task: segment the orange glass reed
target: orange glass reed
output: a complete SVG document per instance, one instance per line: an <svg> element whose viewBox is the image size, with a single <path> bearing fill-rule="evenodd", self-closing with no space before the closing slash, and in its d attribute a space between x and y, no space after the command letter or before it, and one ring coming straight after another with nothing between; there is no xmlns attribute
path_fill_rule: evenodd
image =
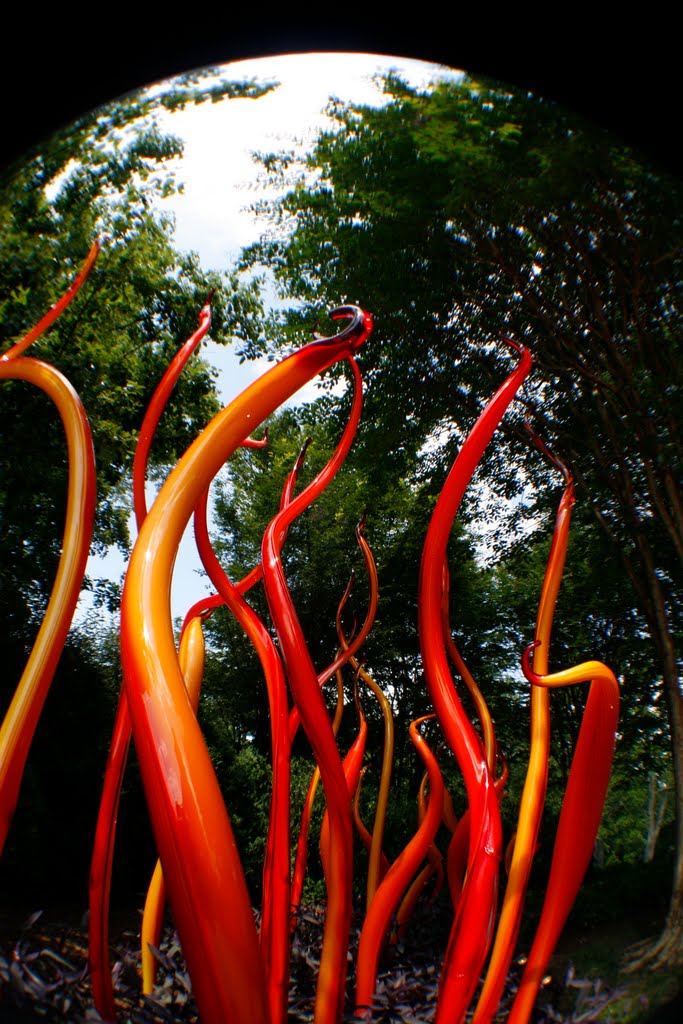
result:
<svg viewBox="0 0 683 1024"><path fill-rule="evenodd" d="M442 889L444 877L443 858L435 842L432 842L427 851L427 862L413 881L402 900L396 914L396 926L391 939L393 943L399 941L405 937L410 919L421 894L432 876L436 875L435 883L428 903L433 904ZM422 824L426 815L428 806L428 799L427 789L429 777L425 770L418 792L418 826Z"/></svg>
<svg viewBox="0 0 683 1024"><path fill-rule="evenodd" d="M363 822L361 818L359 805L363 779L370 766L366 764L361 770L357 787L354 796L352 809L354 822L359 837L364 847L369 855L372 845L372 836ZM390 866L387 856L382 849L380 856L379 882L383 879Z"/></svg>
<svg viewBox="0 0 683 1024"><path fill-rule="evenodd" d="M384 726L384 736L382 762L379 787L369 854L367 883L366 888L366 911L369 907L385 870L381 866L387 860L382 851L384 831L393 764L394 742L394 726L392 710L388 700L376 682L354 655L350 655L350 665L360 676L376 698L381 708ZM365 524L365 516L356 528L357 539L362 551L368 575L371 607L376 607L379 587L377 571L373 555L363 532ZM339 607L336 619L337 634L343 651L349 651L350 640L344 633L341 621L342 603Z"/></svg>
<svg viewBox="0 0 683 1024"><path fill-rule="evenodd" d="M431 714L413 721L409 728L410 737L424 763L429 775L430 796L428 810L416 833L405 848L392 864L377 890L365 917L359 940L356 980L356 1015L367 1019L371 1018L380 950L388 930L391 917L431 844L441 822L443 803L443 781L436 759L419 731L419 725L435 716Z"/></svg>
<svg viewBox="0 0 683 1024"><path fill-rule="evenodd" d="M319 339L276 365L218 414L177 464L162 488L142 528L131 558L123 593L121 621L122 656L125 684L145 791L171 903L203 1024L245 1023L258 1024L269 1019L263 973L250 903L230 824L213 768L186 692L174 642L170 609L171 574L181 536L199 499L230 454L271 413L306 382L338 359L347 358L361 345L371 330L371 318L353 307L342 307L335 316L350 319L348 327L333 339ZM349 873L343 852L340 881ZM315 696L321 700L316 678Z"/></svg>
<svg viewBox="0 0 683 1024"><path fill-rule="evenodd" d="M533 685L551 688L590 682L590 687L573 758L557 831L550 874L539 924L514 1004L508 1020L513 1024L527 1024L547 962L554 949L589 864L599 827L611 769L619 711L619 688L616 678L608 667L597 661L589 661L568 669L543 675L537 674L530 665L530 653L536 645L532 644L523 657L523 671Z"/></svg>
<svg viewBox="0 0 683 1024"><path fill-rule="evenodd" d="M141 956L142 990L143 994L151 994L154 988L157 964L157 960L152 947L158 947L160 943L166 894L161 861L157 860L144 905L141 930ZM198 615L191 619L181 633L179 648L179 659L189 697L196 713L204 670L205 650L201 616Z"/></svg>
<svg viewBox="0 0 683 1024"><path fill-rule="evenodd" d="M55 403L65 431L69 463L67 503L61 556L47 609L27 663L0 729L0 854L3 848L16 805L29 748L72 621L85 571L94 519L96 488L95 464L89 425L78 395L65 377L50 365L34 359L19 356L0 361L0 380L21 380L40 388Z"/></svg>
<svg viewBox="0 0 683 1024"><path fill-rule="evenodd" d="M180 631L179 657L189 696L196 712L201 688L204 660L204 645L201 624L216 608L226 603L222 594L213 594L201 599L193 605L186 615ZM165 897L162 863L158 860L149 886L143 914L141 939L142 985L143 994L151 994L155 983L157 959L149 946L158 946L160 941ZM200 499L194 515L195 535L199 552L209 576L213 580L215 576L221 578L221 589L225 589L222 581L227 580L216 560L209 539L207 522L208 490ZM251 583L260 579L260 573L252 571L234 588L239 595L249 589ZM267 445L267 430L262 440L246 439L242 447L259 448ZM263 936L264 930L262 925L261 938L263 947ZM228 580L224 585L233 588Z"/></svg>
<svg viewBox="0 0 683 1024"><path fill-rule="evenodd" d="M289 924L290 902L289 857L290 749L286 684L282 662L270 632L239 591L230 581L219 563L209 539L207 521L208 489L195 509L194 526L197 545L204 567L223 600L251 641L263 670L269 702L272 756L272 791L263 875L262 911L259 944L267 988L270 1024L277 1024L286 1019L289 978ZM284 489L282 501L286 503L291 496L291 486Z"/></svg>
<svg viewBox="0 0 683 1024"><path fill-rule="evenodd" d="M484 1024L492 1019L503 991L518 935L546 795L550 741L549 692L544 687L532 686L530 707L531 721L529 762L520 804L516 834L512 850L507 884L491 958L474 1017L476 1024ZM553 458L554 463L564 476L565 488L558 508L553 535L538 607L535 638L538 644L534 653L534 667L537 672L546 673L548 669L548 652L556 604L564 569L574 497L574 487L571 475L563 464Z"/></svg>
<svg viewBox="0 0 683 1024"><path fill-rule="evenodd" d="M349 801L349 807L351 807L353 796L357 788L360 777L367 739L367 723L358 692L358 672L356 672L353 684L353 698L359 723L358 732L342 763ZM329 863L331 855L330 846L329 813L326 809L323 816L320 838L320 852L324 875L329 875Z"/></svg>
<svg viewBox="0 0 683 1024"><path fill-rule="evenodd" d="M356 431L360 410L361 381L355 361L349 356L355 387L351 415L335 453L318 475L268 526L262 540L262 560L265 592L274 626L277 633L289 686L295 706L290 717L290 737L300 719L318 764L330 821L330 856L326 863L327 908L315 1004L315 1024L335 1021L342 1015L351 911L352 869L351 813L343 767L321 690L322 685L348 658L348 652L342 653L321 677L316 674L286 582L281 561L282 543L290 524L328 484L343 463ZM353 644L359 644L363 640L362 629Z"/></svg>
<svg viewBox="0 0 683 1024"><path fill-rule="evenodd" d="M98 255L100 245L95 242L83 266L68 290L43 318L18 342L0 356L0 380L21 380L40 388L54 402L64 427L68 454L68 478L65 523L60 560L45 614L25 668L0 729L0 855L3 848L15 809L29 748L72 621L85 571L94 519L96 496L96 478L94 456L89 424L79 397L67 379L50 364L21 355L59 316L74 298L86 279Z"/></svg>
<svg viewBox="0 0 683 1024"><path fill-rule="evenodd" d="M297 915L301 902L306 872L309 844L309 836L313 809L320 781L320 768L316 765L310 780L302 811L292 880L290 906L291 904L291 924L292 930L296 925ZM339 668L336 674L337 696L332 724L332 730L336 739L342 721L344 706L344 692L342 672Z"/></svg>
<svg viewBox="0 0 683 1024"><path fill-rule="evenodd" d="M112 739L104 775L103 788L96 825L89 881L89 964L95 1007L106 1022L116 1021L116 1009L109 965L109 906L118 809L132 731L125 691L122 691L116 713ZM138 533L147 515L145 485L149 453L162 412L183 369L211 326L211 312L208 303L200 311L198 328L183 345L169 365L156 389L143 419L133 462L133 503Z"/></svg>
<svg viewBox="0 0 683 1024"><path fill-rule="evenodd" d="M590 661L560 672L548 673L548 639L538 628L536 638L524 654L522 661L523 670L534 691L589 682L590 687L573 757L559 821L550 873L539 924L509 1020L514 1024L524 1024L529 1018L547 962L556 944L588 866L598 831L611 770L619 711L619 686L612 671L600 662ZM526 426L533 440L563 474L566 486L558 515L558 525L564 504L573 504L572 477L564 464L552 453L526 422ZM555 546L553 537L548 573ZM566 545L566 536L562 536L559 546Z"/></svg>
<svg viewBox="0 0 683 1024"><path fill-rule="evenodd" d="M466 439L447 478L431 518L422 556L418 602L418 621L423 668L438 720L462 770L467 791L470 814L469 849L466 880L458 905L446 952L437 1007L437 1024L462 1021L475 988L489 947L495 910L502 839L497 796L482 744L466 715L454 687L448 663L442 617L443 568L452 524L464 492L482 455L505 411L529 372L532 357L521 345L508 341L521 355L520 363L490 400Z"/></svg>

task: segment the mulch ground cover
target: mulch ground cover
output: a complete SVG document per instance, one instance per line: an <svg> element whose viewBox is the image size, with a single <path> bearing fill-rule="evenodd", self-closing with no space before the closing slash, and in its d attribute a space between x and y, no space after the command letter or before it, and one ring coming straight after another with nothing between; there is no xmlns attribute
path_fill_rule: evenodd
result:
<svg viewBox="0 0 683 1024"><path fill-rule="evenodd" d="M42 1021L72 1024L98 1024L101 1019L93 1007L87 963L87 935L80 929L47 925L37 913L24 924L16 941L4 944L0 950L0 1020L5 1024ZM374 1024L430 1024L434 1019L439 973L449 922L427 907L415 915L405 941L387 950L381 965L373 1017ZM199 1020L177 933L168 927L156 955L160 965L154 997L141 996L139 933L123 932L112 946L112 974L120 1021L129 1024L198 1024ZM578 978L570 963L559 978L549 976L538 1000L533 1024L585 1024L597 1020L624 992L607 986L603 982ZM315 906L302 909L292 944L289 1024L311 1022L323 923L323 911ZM521 975L521 965L514 964L496 1022L506 1021ZM349 963L351 976L359 930L354 927ZM344 1023L356 1020L350 1007Z"/></svg>

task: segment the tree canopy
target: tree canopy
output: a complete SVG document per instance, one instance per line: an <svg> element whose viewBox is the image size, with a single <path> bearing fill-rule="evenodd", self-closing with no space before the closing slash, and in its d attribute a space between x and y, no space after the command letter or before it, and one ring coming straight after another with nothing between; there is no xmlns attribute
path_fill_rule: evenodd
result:
<svg viewBox="0 0 683 1024"><path fill-rule="evenodd" d="M425 710L416 621L417 581L424 537L436 496L464 435L510 364L502 334L524 341L535 355L534 375L488 455L452 541L452 619L459 646L489 700L515 789L528 743L520 718L528 698L516 666L531 637L558 482L524 437L521 411L530 411L538 432L572 467L579 486L572 543L551 652L552 668L597 656L613 666L625 686L617 785L629 782L628 800L615 789L611 831L604 836L608 861L637 815L631 795L671 772L664 703L674 742L680 821L683 723L675 656L680 639L680 447L681 187L641 163L633 154L544 101L484 82L442 83L421 93L390 77L383 108L332 105L336 121L303 163L291 153L263 156L264 171L285 188L282 198L260 205L267 231L243 256L241 268L271 268L283 298L297 303L264 316L256 280L203 272L196 258L174 250L172 224L156 212L153 199L175 188L174 163L182 144L159 130L155 111L231 95L259 95L260 87L206 86L200 73L161 94L146 93L87 116L7 177L0 208L0 351L34 324L67 286L96 234L106 243L86 288L32 353L53 362L73 381L90 416L98 462L97 550L128 545L128 476L139 428L152 391L212 289L214 337L238 336L243 356L276 354L339 302L356 302L373 313L377 329L359 357L367 393L360 432L342 474L291 531L284 554L287 575L316 666L321 669L336 653L334 614L352 567L359 573L348 615L364 616L366 591L352 527L367 512L366 532L381 573L377 622L367 644L367 664L391 699L400 726ZM0 600L7 661L14 677L50 584L60 545L66 470L60 426L44 397L14 382L2 387L0 517L4 548ZM245 850L261 849L266 812L267 706L255 657L226 617L216 613L209 627L210 651L200 717ZM331 391L306 408L273 416L267 448L236 453L222 481L215 510L216 540L231 578L238 579L258 561L262 531L278 507L281 486L307 434L313 437L301 478L312 476L335 445L350 400ZM217 408L211 370L196 356L184 372L161 424L152 459L160 471L184 450ZM564 781L583 697L557 695L554 724L559 739L550 773ZM81 639L79 687L88 688L90 668L100 674L99 698L112 705L116 668L100 641ZM397 756L397 834L415 809L403 783L415 781L417 762L403 733ZM679 956L683 866L680 855L666 956ZM116 588L89 580L101 599L116 604ZM375 708L366 707L371 732L382 728ZM32 784L36 802L47 791L44 776ZM243 793L261 792L255 814ZM76 640L63 672L80 658ZM41 770L49 774L55 743Z"/></svg>
<svg viewBox="0 0 683 1024"><path fill-rule="evenodd" d="M4 348L34 325L69 285L96 236L103 240L102 252L85 290L29 353L52 363L70 379L83 401L91 425L98 466L98 500L94 544L100 553L113 543L127 550L129 498L124 487L143 415L157 383L176 350L196 327L199 309L213 291L213 336L217 341L244 330L259 302L255 288L237 284L234 276L205 273L194 254L181 254L174 248L172 220L161 215L153 200L175 189L174 158L182 152L181 141L159 130L157 109L218 98L217 88L201 86L201 75L189 75L161 95L139 94L83 117L6 176L0 206L0 348ZM60 425L46 398L27 386L13 382L3 387L0 422L3 439L0 509L4 542L1 608L5 625L20 630L41 610L61 544L66 468ZM194 359L183 374L159 430L151 462L161 465L175 460L217 408L212 371L202 359ZM260 95L264 88L228 83L219 94ZM34 475L27 475L23 466L32 465Z"/></svg>
<svg viewBox="0 0 683 1024"><path fill-rule="evenodd" d="M112 546L129 551L130 476L136 440L149 400L176 350L196 328L199 311L212 291L213 338L220 343L243 330L260 306L256 288L238 284L233 275L205 272L194 254L180 254L173 245L173 222L160 214L157 200L176 188L175 159L182 151L181 141L160 130L158 111L235 95L257 97L267 88L251 84L214 86L201 73L189 75L161 93L138 93L82 117L5 174L0 197L0 353L36 324L68 288L97 236L103 241L100 256L86 284L57 322L26 354L53 364L70 380L82 400L92 429L97 469L97 502L93 549L100 554ZM56 851L56 876L65 867L70 879L87 877L89 850L120 676L105 644L108 617L94 615L88 626L72 633L52 688L26 769L20 809L3 862L3 880L30 877L46 845ZM0 637L3 653L2 713L10 701L52 587L62 542L67 484L67 456L59 414L42 392L20 381L3 382L0 397L0 534L2 542L0 585ZM213 369L196 355L183 373L160 424L151 455L151 475L175 461L218 408ZM108 580L86 579L97 603L118 607L118 586Z"/></svg>
<svg viewBox="0 0 683 1024"><path fill-rule="evenodd" d="M264 156L264 168L286 189L282 198L259 207L269 226L260 241L244 254L244 266L270 266L284 298L297 300L297 308L274 313L265 337L272 348L318 315L321 306L356 301L374 313L378 330L361 358L368 391L366 414L372 426L360 442L368 462L391 475L415 472L434 479L453 456L465 428L503 373L497 339L505 333L531 347L536 367L522 400L542 436L571 467L579 486L578 502L593 515L579 514L595 565L618 563L613 577L637 650L645 636L651 645L651 677L645 682L628 657L616 668L624 680L626 701L644 682L647 707L661 687L666 695L679 796L679 855L665 956L680 958L683 948L683 704L678 669L682 593L678 568L683 550L680 480L682 186L651 168L601 132L535 96L468 79L419 91L394 78L387 80L388 104L379 108L331 104L336 126L321 135L304 164L289 153ZM527 503L513 503L513 516L543 510L547 473L521 443L521 411L510 419L508 444L498 444L488 460L488 491L508 499L526 489ZM608 619L607 606L589 612Z"/></svg>

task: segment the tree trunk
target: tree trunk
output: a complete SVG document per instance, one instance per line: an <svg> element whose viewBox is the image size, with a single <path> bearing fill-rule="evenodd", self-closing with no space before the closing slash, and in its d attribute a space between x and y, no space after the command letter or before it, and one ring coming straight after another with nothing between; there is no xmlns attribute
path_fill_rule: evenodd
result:
<svg viewBox="0 0 683 1024"><path fill-rule="evenodd" d="M674 967L683 965L683 697L675 672L673 678L666 681L671 713L670 718L671 724L677 819L677 845L672 892L667 918L662 932L657 938L648 939L628 949L625 969L629 974L645 968Z"/></svg>
<svg viewBox="0 0 683 1024"><path fill-rule="evenodd" d="M583 230L551 217L535 223L540 249L545 250L544 274L528 277L526 252L517 248L517 234L481 232L475 215L470 218L473 241L494 274L499 273L521 299L539 341L534 355L551 380L565 378L570 385L580 383L582 397L569 408L569 422L556 421L557 447L588 494L599 523L620 554L656 648L668 705L675 782L674 792L677 826L677 843L671 900L663 934L632 949L632 968L683 965L683 695L672 629L679 586L671 577L674 557L683 554L683 500L672 469L681 455L676 406L672 400L679 367L664 343L666 318L659 319L661 289L680 276L670 261L671 253L642 261L643 233L627 228L622 208L612 203L602 207L602 246L595 247ZM639 382L645 379L656 385L658 408L651 408ZM615 262L605 241L612 236L620 239L621 257ZM547 281L554 265L564 276L555 292ZM553 410L548 402L538 410L552 425ZM664 543L651 525L658 522L663 530ZM566 283L569 278L579 283L573 293Z"/></svg>
<svg viewBox="0 0 683 1024"><path fill-rule="evenodd" d="M643 863L649 863L653 861L657 842L663 826L665 814L668 807L670 794L670 787L666 786L660 792L658 801L657 777L655 772L650 772L649 779L648 820L648 829L643 856Z"/></svg>

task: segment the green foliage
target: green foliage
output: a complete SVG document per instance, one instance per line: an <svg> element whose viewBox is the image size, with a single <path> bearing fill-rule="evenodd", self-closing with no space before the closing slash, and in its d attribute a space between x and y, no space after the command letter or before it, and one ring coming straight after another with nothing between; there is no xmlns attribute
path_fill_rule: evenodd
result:
<svg viewBox="0 0 683 1024"><path fill-rule="evenodd" d="M194 254L180 255L172 245L173 222L159 214L154 202L174 187L173 164L182 147L177 139L160 132L153 113L165 100L138 94L87 116L51 140L6 178L0 207L0 349L4 349L36 323L67 288L97 235L103 239L103 250L86 286L55 326L27 353L52 363L68 377L80 395L90 420L98 469L98 501L94 546L100 553L112 544L128 549L129 474L138 431L151 395L174 353L196 327L198 312L213 289L213 336L219 340L240 326L258 306L255 287L238 287L234 277L205 274ZM0 427L3 439L0 503L3 543L3 572L0 602L9 633L21 632L42 609L60 547L67 464L61 426L48 400L26 383L3 382ZM161 424L151 459L157 466L174 462L217 408L212 372L200 358L194 358L184 372ZM176 102L199 102L203 96L197 82L177 83Z"/></svg>
<svg viewBox="0 0 683 1024"><path fill-rule="evenodd" d="M78 391L91 424L97 467L97 503L93 550L102 554L111 546L129 550L130 473L136 441L147 405L172 356L197 326L199 312L212 290L213 338L219 342L240 331L260 307L256 286L239 286L234 276L205 273L196 256L174 250L172 221L159 213L159 200L177 188L175 173L181 142L159 129L159 111L220 98L204 72L175 81L173 91L139 93L90 113L52 138L5 175L0 200L0 352L5 351L46 313L71 283L96 237L102 240L102 253L86 284L63 316L26 354L54 364ZM45 875L40 861L48 844L57 863L55 889L86 878L98 798L120 677L94 627L72 635L55 678L28 763L17 819L3 863L3 881ZM22 382L2 382L0 398L0 536L2 540L2 573L0 577L0 632L4 666L0 713L7 708L46 603L61 548L67 483L67 461L63 430L55 409L40 391ZM151 455L151 477L167 471L218 408L213 371L196 355L183 373L162 419ZM123 847L150 852L144 805L134 772L123 811ZM118 586L89 578L84 586L112 610L118 603ZM224 95L259 96L264 88L247 83L222 89ZM126 864L140 865L139 857L127 857Z"/></svg>
<svg viewBox="0 0 683 1024"><path fill-rule="evenodd" d="M648 775L641 766L622 756L618 758L612 776L599 836L601 860L606 867L614 867L620 864L638 865L643 869L644 853L648 832L648 818L649 802ZM660 864L668 865L674 852L673 801L668 800L664 830L657 843L656 853ZM673 778L670 769L663 779L673 790Z"/></svg>
<svg viewBox="0 0 683 1024"><path fill-rule="evenodd" d="M171 93L141 96L84 118L8 177L0 208L0 350L33 325L68 285L96 233L107 242L87 287L35 351L73 379L91 417L98 462L97 550L127 546L128 479L134 446L147 402L172 354L193 329L207 292L214 287L214 336L236 334L244 355L276 354L319 318L321 309L353 300L374 312L377 330L359 356L367 393L358 441L337 479L309 511L292 525L282 560L315 665L321 670L336 653L335 613L352 569L358 577L344 619L348 630L366 614L367 586L352 530L363 514L381 580L376 625L366 645L367 667L393 701L397 742L387 846L392 857L414 831L420 766L406 734L409 720L430 710L420 665L416 607L421 548L436 498L462 437L511 364L511 354L493 341L502 331L524 340L534 352L535 374L523 397L543 434L572 465L579 485L574 527L553 637L551 669L598 656L616 669L626 692L609 814L601 837L606 867L638 860L649 771L667 779L671 770L665 712L665 654L675 645L682 591L673 567L680 417L681 188L644 167L628 152L542 101L485 83L443 84L421 93L389 78L385 108L334 107L336 130L321 135L305 166L290 154L262 157L267 174L290 187L281 199L261 207L271 231L244 255L243 267L270 266L283 296L300 305L262 318L256 285L203 273L193 255L180 256L172 247L172 225L155 212L154 200L172 191L179 142L159 132L154 111L219 98L201 77L188 76ZM550 540L558 481L522 438L520 410L510 410L508 432L495 440L451 538L451 616L457 643L489 702L511 774L502 813L511 829L526 763L528 689L516 668L533 626ZM64 447L49 404L24 385L5 384L1 409L0 523L5 543L0 607L13 679L19 673L24 642L42 605L59 549L65 487ZM241 631L223 610L210 619L207 670L199 715L224 793L256 903L270 802L270 742L266 693L259 664ZM219 550L235 581L259 562L262 533L279 506L282 485L307 435L314 438L297 488L312 478L333 451L350 403L330 392L309 406L273 416L267 448L236 452L219 484L215 518ZM178 457L216 408L211 373L199 358L192 360L164 417L153 457L157 474ZM584 696L554 693L552 784L539 864L546 864ZM293 832L312 767L306 742L298 738L293 761ZM369 757L376 775L382 728L376 702L365 695ZM94 654L100 697L109 706L115 687L106 651ZM370 771L363 790L363 817L372 821L376 780ZM320 894L320 867L313 839L308 896ZM45 789L28 774L29 807L43 806ZM486 551L476 560L477 517L488 520ZM350 744L356 721L348 710L339 736L342 750ZM459 812L464 805L461 784L451 764L448 779ZM261 587L247 599L269 621ZM331 386L345 372L340 366L326 377ZM670 826L662 848L671 854Z"/></svg>
<svg viewBox="0 0 683 1024"><path fill-rule="evenodd" d="M622 682L624 697L611 806L617 824L603 833L605 859L635 860L649 770L664 779L671 770L671 737L666 708L681 700L676 668L682 593L676 565L683 548L680 521L682 185L653 170L607 136L542 100L485 82L442 83L422 92L390 77L385 107L331 104L335 127L321 134L305 162L290 153L264 155L264 169L281 188L281 198L259 204L268 230L243 256L244 267L270 266L286 304L268 319L256 344L244 346L245 356L280 350L328 308L350 300L373 312L377 329L359 356L368 393L354 462L388 499L372 507L367 534L377 513L381 600L375 636L367 645L373 672L395 695L395 709L404 727L423 693L415 629L415 571L434 497L465 433L510 366L509 355L494 340L504 333L530 346L535 366L519 407L511 409L460 512L469 532L455 532L451 616L463 652L491 706L502 748L513 770L503 814L512 822L526 761L527 688L517 668L523 647L530 642L559 491L558 475L529 446L521 427L521 405L533 413L534 426L572 468L578 488L573 531L551 647L551 669L597 657L609 664ZM553 755L547 833L552 836L585 698L585 689L553 694ZM486 534L484 556L473 565L470 542ZM394 534L382 517L393 516Z"/></svg>
<svg viewBox="0 0 683 1024"><path fill-rule="evenodd" d="M279 201L260 207L273 226L264 239L245 254L245 261L271 265L284 295L303 300L303 309L278 317L285 336L324 305L348 300L361 302L376 315L377 331L362 357L369 388L368 415L389 454L404 446L415 452L438 428L445 436L440 455L448 457L468 421L503 373L490 344L503 331L530 343L538 366L527 397L542 417L544 432L574 464L609 526L631 553L636 546L627 524L633 514L656 543L663 518L660 500L679 454L673 429L680 416L680 399L672 385L679 372L678 345L681 221L680 186L639 165L633 155L541 100L480 83L442 84L422 94L390 79L390 103L381 109L332 105L338 128L322 135L304 168L284 160L279 181L291 188ZM518 445L490 458L492 488L510 497L519 486L519 477L509 472L527 459ZM626 470L648 509L627 509Z"/></svg>
<svg viewBox="0 0 683 1024"><path fill-rule="evenodd" d="M435 498L430 488L415 479L388 483L380 466L376 470L355 454L355 445L338 475L313 506L292 524L282 556L285 573L315 666L320 671L334 659L338 645L334 616L352 572L356 578L343 620L347 633L364 619L368 600L366 574L354 535L355 524L367 513L365 532L377 565L379 576L379 603L375 624L365 646L368 669L390 697L400 722L397 744L412 750L407 735L407 723L430 708L420 672L416 608L421 549ZM325 398L297 410L285 410L269 421L269 444L263 449L238 451L230 461L218 490L215 511L217 544L232 580L239 580L259 561L262 534L278 508L283 484L307 436L313 437L296 487L299 492L329 459L342 429L337 409L345 403ZM263 750L268 739L264 689L252 681L262 677L252 653L246 651L225 618L216 616L209 625L214 649L229 652L221 656L226 693ZM459 614L458 628L465 632L473 611L473 595L481 581L471 562L468 543L461 531L453 538L454 572L454 604L469 609ZM363 699L373 744L381 742L381 719L375 699ZM247 598L267 622L267 608L259 588ZM262 711L247 711L244 700L258 701ZM374 427L360 427L361 434Z"/></svg>
<svg viewBox="0 0 683 1024"><path fill-rule="evenodd" d="M111 724L117 700L119 681L111 655L108 638L82 637L68 641L57 669L29 756L16 812L3 855L0 876L0 887L4 903L18 901L18 894L29 892L36 905L53 893L74 895L80 905L85 905L84 879L88 877L92 839ZM16 679L22 666L14 665L14 648L6 646L4 651L9 661L4 679ZM136 849L144 848L142 836L138 833ZM88 742L84 742L84 728L88 729ZM84 727L84 712L87 708L87 723Z"/></svg>

